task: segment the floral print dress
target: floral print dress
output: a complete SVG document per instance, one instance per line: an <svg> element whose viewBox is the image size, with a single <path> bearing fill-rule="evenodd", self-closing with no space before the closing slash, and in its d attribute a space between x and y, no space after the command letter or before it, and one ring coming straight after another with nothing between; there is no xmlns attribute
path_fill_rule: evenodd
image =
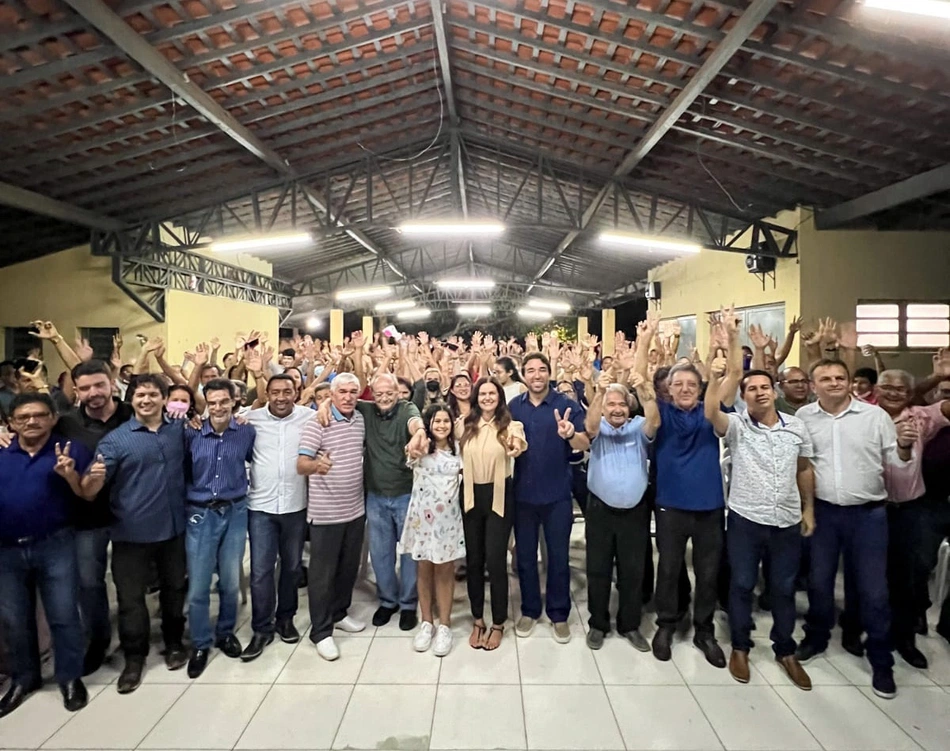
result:
<svg viewBox="0 0 950 751"><path fill-rule="evenodd" d="M409 464L414 472L412 493L400 544L401 553L410 554L415 561L429 561L436 564L446 563L466 557L462 516L459 500L460 474L462 463L461 457L448 451L437 450L417 460L411 460Z"/></svg>

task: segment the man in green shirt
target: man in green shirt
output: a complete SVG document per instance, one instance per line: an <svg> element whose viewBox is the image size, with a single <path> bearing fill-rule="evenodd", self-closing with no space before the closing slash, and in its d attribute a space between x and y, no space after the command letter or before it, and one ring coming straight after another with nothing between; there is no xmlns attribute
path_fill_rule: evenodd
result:
<svg viewBox="0 0 950 751"><path fill-rule="evenodd" d="M799 367L789 367L782 371L778 380L778 390L779 394L775 401L775 407L778 412L794 416L798 409L813 401L815 397L811 392L808 375Z"/></svg>

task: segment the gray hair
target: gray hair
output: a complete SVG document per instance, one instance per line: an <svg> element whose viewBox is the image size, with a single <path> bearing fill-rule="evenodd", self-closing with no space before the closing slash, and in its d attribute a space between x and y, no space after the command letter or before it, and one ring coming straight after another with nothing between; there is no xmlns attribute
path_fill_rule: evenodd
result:
<svg viewBox="0 0 950 751"><path fill-rule="evenodd" d="M901 381L909 391L913 391L915 380L913 375L906 371L901 369L889 369L879 373L878 380L879 385L884 378L897 379Z"/></svg>
<svg viewBox="0 0 950 751"><path fill-rule="evenodd" d="M626 386L620 383L610 383L605 390L605 397L612 392L614 392L622 395L625 401L629 404L630 400L630 391Z"/></svg>
<svg viewBox="0 0 950 751"><path fill-rule="evenodd" d="M337 391L339 386L348 385L356 385L359 389L360 383L358 378L355 374L348 372L343 372L336 375L329 385L333 394Z"/></svg>
<svg viewBox="0 0 950 751"><path fill-rule="evenodd" d="M398 382L397 378L394 374L387 372L377 374L371 383L371 389L375 389L379 382L384 379L388 380L394 389L398 389Z"/></svg>

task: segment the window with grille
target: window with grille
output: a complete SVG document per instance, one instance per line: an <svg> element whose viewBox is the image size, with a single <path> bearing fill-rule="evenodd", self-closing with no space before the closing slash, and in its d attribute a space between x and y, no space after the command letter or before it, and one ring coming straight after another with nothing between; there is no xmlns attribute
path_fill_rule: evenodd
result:
<svg viewBox="0 0 950 751"><path fill-rule="evenodd" d="M935 349L950 346L950 304L937 302L869 301L860 301L856 309L856 322L859 346L872 345L878 349L891 350Z"/></svg>
<svg viewBox="0 0 950 751"><path fill-rule="evenodd" d="M111 358L113 350L113 338L120 330L115 327L85 327L80 329L81 336L87 340L92 348L94 353L93 358L109 362Z"/></svg>
<svg viewBox="0 0 950 751"><path fill-rule="evenodd" d="M42 343L39 339L30 333L37 330L32 327L7 327L5 330L5 359L14 360L27 357L28 354L35 349L41 347Z"/></svg>

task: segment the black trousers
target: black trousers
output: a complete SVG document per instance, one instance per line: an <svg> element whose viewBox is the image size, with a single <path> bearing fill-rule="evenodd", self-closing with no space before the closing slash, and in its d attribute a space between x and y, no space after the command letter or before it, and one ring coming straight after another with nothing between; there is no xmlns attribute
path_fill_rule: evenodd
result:
<svg viewBox="0 0 950 751"><path fill-rule="evenodd" d="M309 608L312 626L309 639L316 643L332 635L334 624L345 618L352 601L352 594L359 572L366 519L365 514L352 521L325 525L309 524L310 560L308 582Z"/></svg>
<svg viewBox="0 0 950 751"><path fill-rule="evenodd" d="M139 543L112 541L112 571L117 593L118 609L118 628L120 644L126 656L146 657L149 651L150 631L150 617L146 601L146 590L153 582L153 570L158 572L163 640L167 647L181 643L184 630L184 607L186 596L186 567L185 534L161 542Z"/></svg>
<svg viewBox="0 0 950 751"><path fill-rule="evenodd" d="M586 542L586 567L590 616L589 625L606 633L610 632L609 602L613 571L616 564L619 601L617 616L617 631L622 634L639 628L642 610L641 590L644 571L644 553L649 537L650 508L642 501L632 509L618 509L610 507L591 492L588 500L585 526Z"/></svg>
<svg viewBox="0 0 950 751"><path fill-rule="evenodd" d="M644 556L644 571L642 587L642 601L645 605L653 599L655 588L656 572L653 557L653 544L650 532L649 518L645 531L646 541ZM681 571L679 582L679 608L681 612L686 612L690 604L692 587L687 569L684 565ZM655 483L651 482L647 487L642 502L646 503L651 513L656 514L655 501Z"/></svg>
<svg viewBox="0 0 950 751"><path fill-rule="evenodd" d="M513 523L514 506L511 494L511 478L505 484L504 517L498 516L492 509L494 484L473 484L474 507L466 513L463 506L463 525L466 548L466 570L467 588L473 617L477 620L484 617L484 600L485 570L487 565L491 597L492 620L495 625L504 624L508 617L508 601L507 547Z"/></svg>
<svg viewBox="0 0 950 751"><path fill-rule="evenodd" d="M925 497L900 503L889 503L887 507L888 527L888 550L887 573L892 620L891 627L892 642L898 647L914 644L916 620L921 611L920 604L927 601L930 568L926 566L926 556L920 554L925 544L924 526L930 521L929 504Z"/></svg>
<svg viewBox="0 0 950 751"><path fill-rule="evenodd" d="M661 628L675 628L686 612L680 607L679 580L684 567L687 542L692 539L692 557L695 580L695 595L693 620L697 635L713 635L713 616L716 608L718 577L723 548L724 526L724 510L690 511L662 507L657 510L656 538L659 556L656 591L657 625Z"/></svg>
<svg viewBox="0 0 950 751"><path fill-rule="evenodd" d="M939 554L939 548L945 538L950 536L950 505L945 498L927 498L924 503L925 508L920 555L922 568L929 572L933 570L937 563ZM950 628L950 594L939 604L941 608L938 626L941 630ZM930 606L929 592L925 591L919 594L921 598L916 607L915 614L924 615Z"/></svg>

